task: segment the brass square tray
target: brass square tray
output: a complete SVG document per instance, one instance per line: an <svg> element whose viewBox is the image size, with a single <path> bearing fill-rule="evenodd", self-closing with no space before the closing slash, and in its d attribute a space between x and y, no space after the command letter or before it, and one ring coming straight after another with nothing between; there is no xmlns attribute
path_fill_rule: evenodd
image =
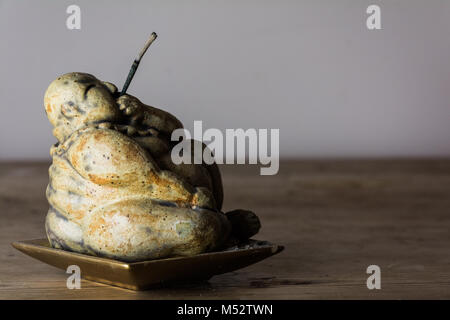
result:
<svg viewBox="0 0 450 320"><path fill-rule="evenodd" d="M105 258L98 257L52 248L47 239L36 239L11 243L13 247L26 254L43 262L61 269L66 270L69 265L79 265L81 272L81 277L85 279L134 290L143 290L166 283L207 280L213 276L233 271L258 262L282 251L285 247L264 241L252 240L245 244L230 248L222 251L206 253L188 257L178 257L129 263Z"/></svg>

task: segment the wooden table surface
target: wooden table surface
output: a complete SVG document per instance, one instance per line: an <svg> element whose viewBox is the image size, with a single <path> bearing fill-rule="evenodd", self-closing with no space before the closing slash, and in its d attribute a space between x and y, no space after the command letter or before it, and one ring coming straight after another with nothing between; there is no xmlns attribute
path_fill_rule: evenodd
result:
<svg viewBox="0 0 450 320"><path fill-rule="evenodd" d="M207 283L175 286L141 292L136 292L83 280L81 290L70 290L66 288L67 275L62 271L26 256L10 246L12 241L45 237L44 226L47 204L44 193L47 182L47 163L0 163L0 299L249 299L375 299L450 298L450 160L312 161L286 161L281 163L279 174L274 176L259 176L258 166L227 166L222 169L225 192L225 209L246 208L253 210L261 217L263 228L257 238L285 245L287 249L278 255L241 270L214 277ZM366 286L366 268L373 264L381 267L381 290L368 290Z"/></svg>

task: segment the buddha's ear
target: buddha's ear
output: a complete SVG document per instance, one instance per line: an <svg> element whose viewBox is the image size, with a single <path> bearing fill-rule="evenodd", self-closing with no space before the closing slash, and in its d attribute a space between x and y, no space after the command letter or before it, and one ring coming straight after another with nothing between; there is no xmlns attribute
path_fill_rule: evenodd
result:
<svg viewBox="0 0 450 320"><path fill-rule="evenodd" d="M104 82L102 82L105 87L111 92L111 94L115 95L118 91L118 88L113 84L112 83L103 81Z"/></svg>

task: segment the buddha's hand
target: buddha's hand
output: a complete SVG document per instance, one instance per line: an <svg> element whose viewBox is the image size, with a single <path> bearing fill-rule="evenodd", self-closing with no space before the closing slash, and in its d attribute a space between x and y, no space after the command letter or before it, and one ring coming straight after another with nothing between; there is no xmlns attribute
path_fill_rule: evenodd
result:
<svg viewBox="0 0 450 320"><path fill-rule="evenodd" d="M121 95L116 101L121 111L130 125L134 126L138 129L145 130L151 128L166 135L170 135L172 131L178 128L182 128L181 122L175 117L169 113L164 111L144 104L138 98L128 95Z"/></svg>
<svg viewBox="0 0 450 320"><path fill-rule="evenodd" d="M131 119L135 122L142 120L144 113L144 107L142 103L136 98L132 96L126 95L122 95L124 96L121 96L116 100L120 110L122 111L125 116Z"/></svg>

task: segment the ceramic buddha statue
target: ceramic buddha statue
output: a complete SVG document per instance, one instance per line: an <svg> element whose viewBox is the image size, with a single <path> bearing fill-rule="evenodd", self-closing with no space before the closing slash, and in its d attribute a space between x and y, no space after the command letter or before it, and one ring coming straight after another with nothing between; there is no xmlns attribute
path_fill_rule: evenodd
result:
<svg viewBox="0 0 450 320"><path fill-rule="evenodd" d="M173 164L170 153L175 143L170 139L172 131L183 126L176 117L167 112L144 104L131 95L119 93L115 85L101 81L89 74L76 72L63 75L52 82L46 91L44 100L45 110L58 142L51 149L52 164L49 169L49 182L46 193L50 208L46 218L46 232L51 245L56 248L125 261L138 261L178 256L187 256L220 249L248 238L258 232L260 224L256 215L249 211L237 210L227 213L222 213L223 192L220 172L217 164Z"/></svg>

